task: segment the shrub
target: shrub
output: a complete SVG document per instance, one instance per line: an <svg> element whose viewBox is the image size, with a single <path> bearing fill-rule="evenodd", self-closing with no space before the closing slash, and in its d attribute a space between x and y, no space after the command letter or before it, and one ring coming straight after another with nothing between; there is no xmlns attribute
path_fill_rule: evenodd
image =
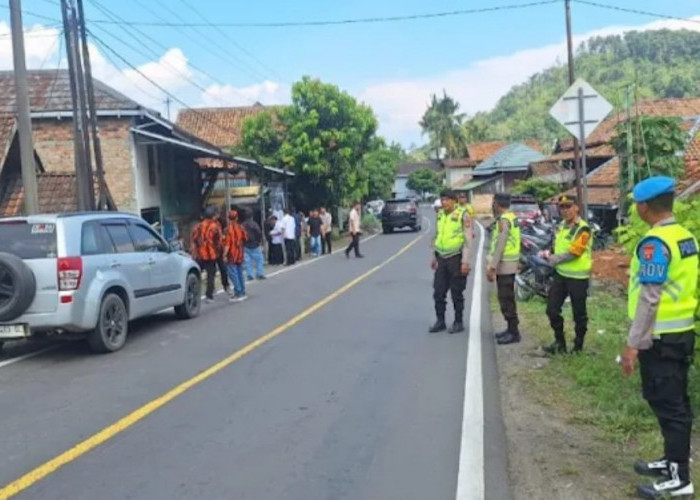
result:
<svg viewBox="0 0 700 500"><path fill-rule="evenodd" d="M381 223L379 219L375 215L368 213L363 216L361 220L360 226L363 233L372 234L378 232L381 227Z"/></svg>

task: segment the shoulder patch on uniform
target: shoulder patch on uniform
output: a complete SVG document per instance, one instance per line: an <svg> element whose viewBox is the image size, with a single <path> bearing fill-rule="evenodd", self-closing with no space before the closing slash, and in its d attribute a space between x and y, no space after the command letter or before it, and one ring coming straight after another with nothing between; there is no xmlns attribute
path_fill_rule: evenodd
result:
<svg viewBox="0 0 700 500"><path fill-rule="evenodd" d="M681 256L681 258L685 258L693 256L698 254L698 250L696 242L693 237L688 239L682 240L678 242L678 245Z"/></svg>
<svg viewBox="0 0 700 500"><path fill-rule="evenodd" d="M661 284L665 283L667 279L670 256L669 250L664 242L657 238L651 237L643 240L638 247L637 255L640 263L638 274L640 284Z"/></svg>

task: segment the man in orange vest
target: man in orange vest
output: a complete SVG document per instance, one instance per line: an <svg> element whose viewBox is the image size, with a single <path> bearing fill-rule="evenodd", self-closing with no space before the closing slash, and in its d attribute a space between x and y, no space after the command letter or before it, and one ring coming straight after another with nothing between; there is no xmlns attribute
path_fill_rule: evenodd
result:
<svg viewBox="0 0 700 500"><path fill-rule="evenodd" d="M238 211L232 209L229 214L229 223L224 235L224 257L227 261L227 270L230 278L233 284L234 294L229 300L233 302L239 302L247 299L243 269L244 259L245 255L244 250L244 246L248 239L247 233L239 221Z"/></svg>
<svg viewBox="0 0 700 500"><path fill-rule="evenodd" d="M198 262L207 275L206 297L205 302L209 303L213 302L214 288L214 282L216 274L217 264L223 256L223 238L221 225L218 220L219 212L217 208L212 206L207 208L205 212L205 219L201 222L201 226L196 243ZM228 289L228 278L222 273L221 280L225 289Z"/></svg>

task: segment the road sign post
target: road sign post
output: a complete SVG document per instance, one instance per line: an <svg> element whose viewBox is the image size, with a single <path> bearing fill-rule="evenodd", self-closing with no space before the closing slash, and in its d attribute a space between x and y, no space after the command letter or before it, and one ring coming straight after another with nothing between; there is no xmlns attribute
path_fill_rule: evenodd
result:
<svg viewBox="0 0 700 500"><path fill-rule="evenodd" d="M586 146L586 140L597 127L613 109L612 105L597 92L584 80L578 79L562 96L550 110L550 115L569 131L569 133L579 140L581 147L581 173L577 172L577 194L579 198L579 203L584 219L588 214L588 208Z"/></svg>

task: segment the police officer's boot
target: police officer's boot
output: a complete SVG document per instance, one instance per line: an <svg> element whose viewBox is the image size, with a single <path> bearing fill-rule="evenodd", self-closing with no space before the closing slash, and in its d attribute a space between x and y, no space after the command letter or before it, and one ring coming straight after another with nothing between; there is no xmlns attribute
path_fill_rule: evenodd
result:
<svg viewBox="0 0 700 500"><path fill-rule="evenodd" d="M543 348L546 353L552 355L561 354L565 354L567 351L565 336L564 331L555 331L555 342L550 345Z"/></svg>
<svg viewBox="0 0 700 500"><path fill-rule="evenodd" d="M448 333L453 334L459 333L464 331L463 320L463 315L461 311L455 311L455 320L452 326L449 328Z"/></svg>
<svg viewBox="0 0 700 500"><path fill-rule="evenodd" d="M636 473L643 476L656 477L668 477L668 463L665 458L661 458L655 461L649 461L637 460L634 465L634 469Z"/></svg>
<svg viewBox="0 0 700 500"><path fill-rule="evenodd" d="M436 333L441 332L446 330L447 328L444 318L444 317L441 318L439 317L434 325L429 329L429 333Z"/></svg>
<svg viewBox="0 0 700 500"><path fill-rule="evenodd" d="M583 336L576 335L574 342L574 346L570 353L574 354L581 353L583 349L584 340Z"/></svg>
<svg viewBox="0 0 700 500"><path fill-rule="evenodd" d="M502 345L517 343L521 342L521 337L517 321L509 321L508 329L503 336L497 337L497 344Z"/></svg>
<svg viewBox="0 0 700 500"><path fill-rule="evenodd" d="M689 479L689 469L687 465L681 469L678 463L674 462L668 462L667 472L668 476L667 478L651 484L638 485L637 490L638 495L646 499L672 498L691 497L694 495L694 488L693 484Z"/></svg>

